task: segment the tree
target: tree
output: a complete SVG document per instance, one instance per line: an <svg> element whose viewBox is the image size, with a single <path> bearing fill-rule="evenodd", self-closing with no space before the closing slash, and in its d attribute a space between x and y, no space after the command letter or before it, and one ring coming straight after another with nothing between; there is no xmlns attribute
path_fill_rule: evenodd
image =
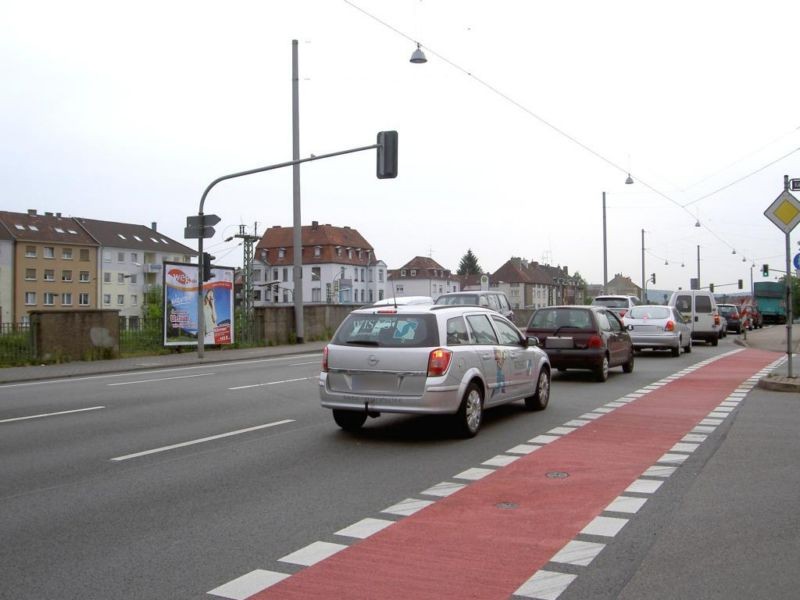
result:
<svg viewBox="0 0 800 600"><path fill-rule="evenodd" d="M478 260L470 248L464 256L462 256L457 273L457 274L461 276L477 274L482 274L483 271L478 263Z"/></svg>
<svg viewBox="0 0 800 600"><path fill-rule="evenodd" d="M575 282L576 286L576 303L580 304L584 304L588 303L586 296L587 287L587 283L579 272L576 270L572 277Z"/></svg>

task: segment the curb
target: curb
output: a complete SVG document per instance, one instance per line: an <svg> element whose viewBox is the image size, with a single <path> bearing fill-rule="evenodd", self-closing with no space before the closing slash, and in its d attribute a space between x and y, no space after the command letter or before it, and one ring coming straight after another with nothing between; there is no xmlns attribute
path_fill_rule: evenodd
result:
<svg viewBox="0 0 800 600"><path fill-rule="evenodd" d="M761 378L757 383L757 387L771 391L788 392L792 392L800 394L800 377L794 377L790 378L786 376L775 375L772 375Z"/></svg>

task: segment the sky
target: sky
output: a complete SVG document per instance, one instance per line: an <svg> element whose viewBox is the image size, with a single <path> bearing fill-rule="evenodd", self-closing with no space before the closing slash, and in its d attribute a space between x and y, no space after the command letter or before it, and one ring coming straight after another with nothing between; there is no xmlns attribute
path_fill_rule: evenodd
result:
<svg viewBox="0 0 800 600"><path fill-rule="evenodd" d="M4 0L0 30L0 165L4 210L44 212L149 225L195 249L197 241L182 239L187 216L197 214L205 186L219 176L292 160L292 40L298 40L300 157L318 155L374 144L378 130L399 131L399 173L397 179L377 180L374 150L307 163L301 167L301 220L357 228L389 268L398 268L416 256L429 256L453 272L469 248L485 271L494 271L512 256L567 267L591 283L603 283L603 191L606 195L608 279L620 272L642 285L642 248L646 278L655 272L658 289L687 288L700 269L701 284L735 293L738 279L761 281L761 264L785 270L785 234L762 214L783 190L783 175L800 178L800 79L797 68L800 3L781 1L619 1L325 0L74 2ZM203 212L222 217L214 237L204 242L219 264L241 266L243 247L223 240L241 231L261 235L271 225L293 226L292 171L289 167L220 183L208 194ZM418 42L429 60L423 65L408 62ZM800 226L791 234L791 255L799 252Z"/></svg>

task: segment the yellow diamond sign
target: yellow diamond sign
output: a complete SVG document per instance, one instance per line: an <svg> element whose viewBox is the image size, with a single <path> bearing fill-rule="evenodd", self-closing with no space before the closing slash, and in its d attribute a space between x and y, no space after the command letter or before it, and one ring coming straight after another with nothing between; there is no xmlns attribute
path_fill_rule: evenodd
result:
<svg viewBox="0 0 800 600"><path fill-rule="evenodd" d="M766 217L785 233L791 232L800 221L800 203L789 191L783 191L769 207L764 213Z"/></svg>

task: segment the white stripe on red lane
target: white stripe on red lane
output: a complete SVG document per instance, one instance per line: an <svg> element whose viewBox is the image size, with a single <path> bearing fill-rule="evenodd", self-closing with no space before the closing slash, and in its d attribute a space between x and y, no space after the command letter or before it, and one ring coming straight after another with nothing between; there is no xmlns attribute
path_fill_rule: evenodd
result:
<svg viewBox="0 0 800 600"><path fill-rule="evenodd" d="M714 362L597 419L409 517L253 596L252 600L337 597L373 599L509 598L643 473L652 466L743 381L774 360L775 354L747 349ZM569 477L546 477L552 472L569 473Z"/></svg>

